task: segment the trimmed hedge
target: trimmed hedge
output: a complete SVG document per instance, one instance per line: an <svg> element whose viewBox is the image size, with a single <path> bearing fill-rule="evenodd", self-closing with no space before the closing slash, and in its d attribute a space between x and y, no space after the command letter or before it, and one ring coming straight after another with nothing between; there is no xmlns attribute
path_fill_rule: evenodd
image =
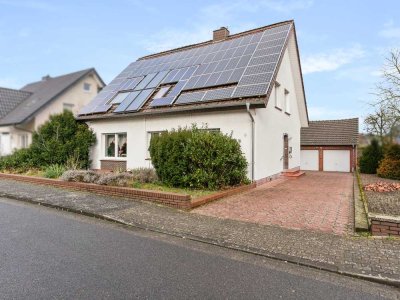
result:
<svg viewBox="0 0 400 300"><path fill-rule="evenodd" d="M360 173L372 174L376 174L379 164L383 157L383 152L381 147L376 139L373 139L370 145L363 149L359 162Z"/></svg>
<svg viewBox="0 0 400 300"><path fill-rule="evenodd" d="M384 178L395 179L400 180L400 145L394 144L389 146L385 152L384 158L383 159L380 163L379 167L377 171L377 175Z"/></svg>
<svg viewBox="0 0 400 300"><path fill-rule="evenodd" d="M214 131L208 131L206 128L200 129L193 125L192 128L181 128L167 132L163 132L158 136L154 136L151 140L149 149L153 165L159 178L164 184L175 187L203 189L218 189L222 187L237 185L248 182L247 175L247 162L241 150L240 143L229 135Z"/></svg>

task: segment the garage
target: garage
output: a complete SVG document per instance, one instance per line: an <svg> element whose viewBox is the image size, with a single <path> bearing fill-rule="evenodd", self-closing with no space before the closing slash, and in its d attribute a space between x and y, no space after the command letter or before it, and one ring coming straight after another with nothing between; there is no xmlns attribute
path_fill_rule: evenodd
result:
<svg viewBox="0 0 400 300"><path fill-rule="evenodd" d="M300 165L301 170L307 170L318 171L319 169L319 151L317 150L301 150L301 167Z"/></svg>
<svg viewBox="0 0 400 300"><path fill-rule="evenodd" d="M355 170L357 158L358 128L358 119L345 119L341 120L310 121L309 126L301 129L301 158L300 169L308 171L351 172Z"/></svg>

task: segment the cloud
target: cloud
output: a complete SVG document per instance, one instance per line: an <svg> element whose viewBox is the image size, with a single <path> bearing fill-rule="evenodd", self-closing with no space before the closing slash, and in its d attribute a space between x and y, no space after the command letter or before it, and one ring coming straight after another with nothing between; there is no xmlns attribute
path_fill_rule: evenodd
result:
<svg viewBox="0 0 400 300"><path fill-rule="evenodd" d="M391 39L394 38L400 38L400 27L396 27L393 21L394 20L391 20L384 24L384 28L379 32L379 35L382 37Z"/></svg>
<svg viewBox="0 0 400 300"><path fill-rule="evenodd" d="M196 19L190 20L191 26L188 26L187 29L177 28L167 28L156 34L141 39L141 44L148 52L157 52L203 41L211 39L212 35L212 31L221 26L227 26L230 24L237 24L228 28L233 33L244 31L258 26L252 22L240 22L240 17L244 12L250 14L257 13L261 10L272 10L282 14L286 14L296 10L305 9L309 7L313 4L313 0L293 0L289 1L277 0L260 0L256 1L242 0L233 0L231 1L222 1L218 3L207 5L201 8Z"/></svg>
<svg viewBox="0 0 400 300"><path fill-rule="evenodd" d="M311 55L305 56L302 60L302 66L303 74L308 74L312 73L321 72L334 71L345 65L349 64L358 59L363 57L366 54L360 45L356 45L349 48L339 48L331 50L329 53L319 53Z"/></svg>

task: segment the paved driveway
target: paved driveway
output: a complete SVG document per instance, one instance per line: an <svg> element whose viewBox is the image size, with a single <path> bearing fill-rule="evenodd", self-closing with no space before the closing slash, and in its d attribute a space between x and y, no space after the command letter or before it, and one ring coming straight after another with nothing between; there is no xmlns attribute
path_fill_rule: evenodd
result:
<svg viewBox="0 0 400 300"><path fill-rule="evenodd" d="M352 195L353 177L352 173L320 172L309 172L297 179L279 179L262 185L253 190L217 201L193 210L192 212L212 216L251 222L268 225L277 225L283 227L295 229L305 229L328 232L339 234L345 234L352 229L353 209L353 199Z"/></svg>

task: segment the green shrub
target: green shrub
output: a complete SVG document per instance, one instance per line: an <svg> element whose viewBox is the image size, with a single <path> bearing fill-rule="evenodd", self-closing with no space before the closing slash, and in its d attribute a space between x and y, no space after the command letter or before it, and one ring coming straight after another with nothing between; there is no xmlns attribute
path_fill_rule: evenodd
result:
<svg viewBox="0 0 400 300"><path fill-rule="evenodd" d="M193 126L191 129L185 128L162 133L161 135L153 137L150 143L150 151L152 162L159 178L164 184L175 187L210 189L216 189L227 186L237 185L242 183L249 182L246 176L247 170L247 162L241 150L239 142L230 136L220 132L210 131Z"/></svg>
<svg viewBox="0 0 400 300"><path fill-rule="evenodd" d="M400 145L393 144L386 149L385 154L383 159L380 163L378 168L377 171L378 176L385 178L395 179L400 180Z"/></svg>
<svg viewBox="0 0 400 300"><path fill-rule="evenodd" d="M362 152L362 156L360 158L359 162L360 172L362 173L371 174L375 174L379 165L379 163L382 159L383 158L383 154L382 147L381 147L376 139L371 140L371 144L364 148Z"/></svg>
<svg viewBox="0 0 400 300"><path fill-rule="evenodd" d="M76 121L72 113L68 111L64 111L64 113L51 116L48 122L42 125L32 136L32 143L30 147L26 149L17 150L11 155L0 159L0 170L25 170L31 168L41 168L55 164L64 165L68 165L75 168L88 168L90 164L89 153L90 148L95 142L95 134L89 129L87 125Z"/></svg>
<svg viewBox="0 0 400 300"><path fill-rule="evenodd" d="M45 168L43 176L47 178L58 178L63 175L63 174L65 171L66 170L64 166L58 164L54 164Z"/></svg>

